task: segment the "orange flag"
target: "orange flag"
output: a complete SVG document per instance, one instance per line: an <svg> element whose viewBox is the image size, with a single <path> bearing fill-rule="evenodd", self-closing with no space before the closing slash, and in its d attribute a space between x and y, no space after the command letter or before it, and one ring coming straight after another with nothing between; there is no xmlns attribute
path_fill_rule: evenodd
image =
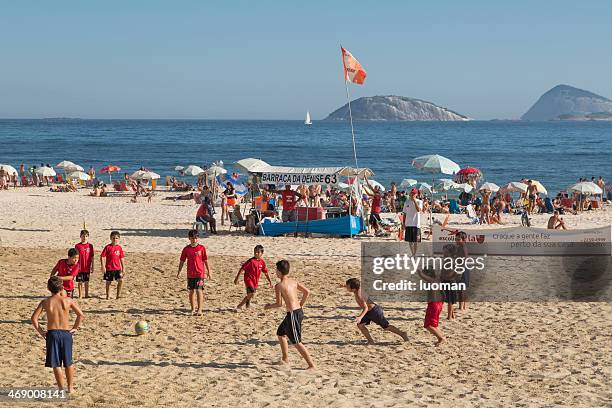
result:
<svg viewBox="0 0 612 408"><path fill-rule="evenodd" d="M366 77L366 72L358 61L352 55L349 51L341 47L342 57L344 69L344 76L346 81L350 81L356 84L364 84Z"/></svg>

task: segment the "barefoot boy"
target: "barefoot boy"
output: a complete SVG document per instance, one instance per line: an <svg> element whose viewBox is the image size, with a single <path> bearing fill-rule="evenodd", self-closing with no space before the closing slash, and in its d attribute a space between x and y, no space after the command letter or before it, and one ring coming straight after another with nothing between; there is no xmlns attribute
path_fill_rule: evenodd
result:
<svg viewBox="0 0 612 408"><path fill-rule="evenodd" d="M428 292L428 302L424 322L424 327L437 338L437 343L434 345L438 346L446 340L442 332L438 329L439 317L444 305L442 292L439 290L430 289ZM441 283L440 277L435 275L435 271L431 271L432 276L424 271L420 270L417 272L423 281L431 283Z"/></svg>
<svg viewBox="0 0 612 408"><path fill-rule="evenodd" d="M234 280L234 284L237 284L240 275L244 270L244 282L246 290L246 295L236 308L239 309L243 306L250 307L250 301L254 296L257 289L259 280L262 272L264 273L271 288L272 286L270 276L263 257L264 249L262 245L257 245L254 249L254 256L245 262L241 267Z"/></svg>
<svg viewBox="0 0 612 408"><path fill-rule="evenodd" d="M126 273L125 270L124 253L122 248L119 244L120 238L120 233L117 231L112 231L110 235L111 243L105 246L100 255L101 270L103 273L103 278L106 282L106 299L109 300L110 287L113 280L117 280L117 289L116 298L119 299L122 286L123 279Z"/></svg>
<svg viewBox="0 0 612 408"><path fill-rule="evenodd" d="M384 329L400 336L405 341L409 340L406 332L400 330L396 327L389 324L388 320L385 318L383 310L381 306L373 302L360 288L360 281L356 278L351 278L346 281L345 287L347 291L353 294L357 303L362 309L361 313L354 319L359 329L367 340L368 344L375 344L375 342L371 336L366 326L373 322L377 324Z"/></svg>
<svg viewBox="0 0 612 408"><path fill-rule="evenodd" d="M205 271L208 279L212 279L209 266L207 262L207 255L205 247L199 243L199 235L197 230L190 230L188 234L190 244L183 248L180 259L177 275L177 279L179 277L186 260L187 263L187 287L189 290L189 298L192 315L202 315L203 309L203 295ZM194 304L195 297L197 297L197 309Z"/></svg>
<svg viewBox="0 0 612 408"><path fill-rule="evenodd" d="M72 348L73 342L72 335L78 329L84 316L76 301L61 295L63 283L59 277L53 276L48 281L47 287L52 295L39 303L31 318L32 324L42 338L46 340L46 356L45 367L52 367L59 390L64 389L64 382L61 370L63 365L69 392L73 392L73 385L74 367L72 363ZM47 332L41 328L38 321L40 315L44 310L46 314L47 324ZM69 315L70 309L76 313L76 319L74 325L69 330Z"/></svg>
<svg viewBox="0 0 612 408"><path fill-rule="evenodd" d="M300 354L308 364L308 369L315 369L314 364L306 348L302 343L302 333L301 326L304 315L302 308L311 292L297 281L292 279L287 276L290 269L289 261L284 260L276 262L277 276L281 281L275 285L276 302L272 304L266 304L265 309L281 307L284 300L287 313L277 330L277 334L281 348L282 354L282 364L288 364L288 342L295 346ZM298 292L302 292L302 298L298 301Z"/></svg>
<svg viewBox="0 0 612 408"><path fill-rule="evenodd" d="M80 242L75 245L75 249L79 252L79 272L76 278L78 285L78 290L79 298L82 298L82 290L84 285L85 298L89 298L89 288L90 274L93 273L94 265L94 249L92 244L88 242L89 234L88 230L82 230L80 234Z"/></svg>
<svg viewBox="0 0 612 408"><path fill-rule="evenodd" d="M68 258L59 260L51 271L50 277L57 276L63 283L63 288L67 297L73 298L74 286L74 280L77 275L78 277L79 269L79 255L77 249L71 248L68 252Z"/></svg>

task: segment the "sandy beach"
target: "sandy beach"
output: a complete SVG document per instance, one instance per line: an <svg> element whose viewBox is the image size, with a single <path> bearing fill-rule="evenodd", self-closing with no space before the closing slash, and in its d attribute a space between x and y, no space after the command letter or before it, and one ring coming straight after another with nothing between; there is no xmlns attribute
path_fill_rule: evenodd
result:
<svg viewBox="0 0 612 408"><path fill-rule="evenodd" d="M359 277L360 242L381 238L307 238L250 236L221 226L219 235L201 238L210 256L213 280L206 283L204 317L190 317L184 277L176 279L179 251L185 246L197 206L191 201L161 200L171 193L158 193L150 204L143 200L132 204L127 197L93 198L84 189L76 193L52 193L43 188L23 188L0 192L0 270L6 279L0 290L0 323L4 334L0 340L0 387L55 387L51 370L44 368L44 343L31 327L29 317L39 301L46 295L45 283L53 265L76 243L84 222L98 254L112 230L120 230L128 270L122 300L102 300L104 288L98 266L91 284L92 298L78 300L86 316L82 329L75 335L76 393L65 406L194 406L327 406L332 407L477 406L605 406L611 403L612 307L609 303L474 303L454 321L441 320L441 325L448 342L436 349L433 337L422 328L425 303L383 303L389 321L409 333L408 343L371 325L371 333L380 344L368 347L352 321L358 311L351 296L338 287L349 277ZM263 244L269 268L282 257L292 262L292 274L313 291L305 308L304 341L319 369L308 373L297 353L290 349L291 369L274 365L281 358L275 331L285 311L264 311L263 304L273 301L273 290L261 283L251 310L234 312L245 288L232 282L240 263L250 257L255 244ZM571 229L610 225L612 208L563 216ZM150 323L151 331L145 336L134 335L134 323L142 318ZM472 228L464 214L451 217L451 225ZM534 226L545 227L547 215L533 215ZM507 225L520 225L519 215L505 218Z"/></svg>

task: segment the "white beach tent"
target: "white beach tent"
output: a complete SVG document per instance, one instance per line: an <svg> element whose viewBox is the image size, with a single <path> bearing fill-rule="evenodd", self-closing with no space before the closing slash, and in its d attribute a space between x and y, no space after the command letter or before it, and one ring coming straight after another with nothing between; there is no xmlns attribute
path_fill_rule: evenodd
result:
<svg viewBox="0 0 612 408"><path fill-rule="evenodd" d="M181 168L182 171L184 175L191 176L197 176L205 172L201 167L194 165L190 165L185 168Z"/></svg>
<svg viewBox="0 0 612 408"><path fill-rule="evenodd" d="M52 177L56 176L56 173L53 168L48 167L44 166L36 169L36 173L41 176L46 177Z"/></svg>
<svg viewBox="0 0 612 408"><path fill-rule="evenodd" d="M138 180L152 180L159 179L160 175L151 171L137 170L137 171L133 173L130 177L133 179Z"/></svg>
<svg viewBox="0 0 612 408"><path fill-rule="evenodd" d="M86 173L82 171L76 171L68 174L67 177L69 179L75 179L79 180L86 181L90 180L90 176Z"/></svg>

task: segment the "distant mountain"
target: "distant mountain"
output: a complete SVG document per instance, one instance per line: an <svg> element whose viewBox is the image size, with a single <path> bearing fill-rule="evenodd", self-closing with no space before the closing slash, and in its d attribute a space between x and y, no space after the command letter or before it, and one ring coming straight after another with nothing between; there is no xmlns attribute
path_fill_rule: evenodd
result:
<svg viewBox="0 0 612 408"><path fill-rule="evenodd" d="M538 100L521 118L523 120L538 121L543 120L607 120L608 114L612 114L612 100L606 98L588 91L576 88L566 85L557 85L542 95Z"/></svg>
<svg viewBox="0 0 612 408"><path fill-rule="evenodd" d="M462 121L471 120L468 117L426 101L402 96L375 96L371 97L364 97L351 101L351 105L352 115L354 120L380 121ZM348 104L346 104L330 114L325 120L349 120L349 115Z"/></svg>

